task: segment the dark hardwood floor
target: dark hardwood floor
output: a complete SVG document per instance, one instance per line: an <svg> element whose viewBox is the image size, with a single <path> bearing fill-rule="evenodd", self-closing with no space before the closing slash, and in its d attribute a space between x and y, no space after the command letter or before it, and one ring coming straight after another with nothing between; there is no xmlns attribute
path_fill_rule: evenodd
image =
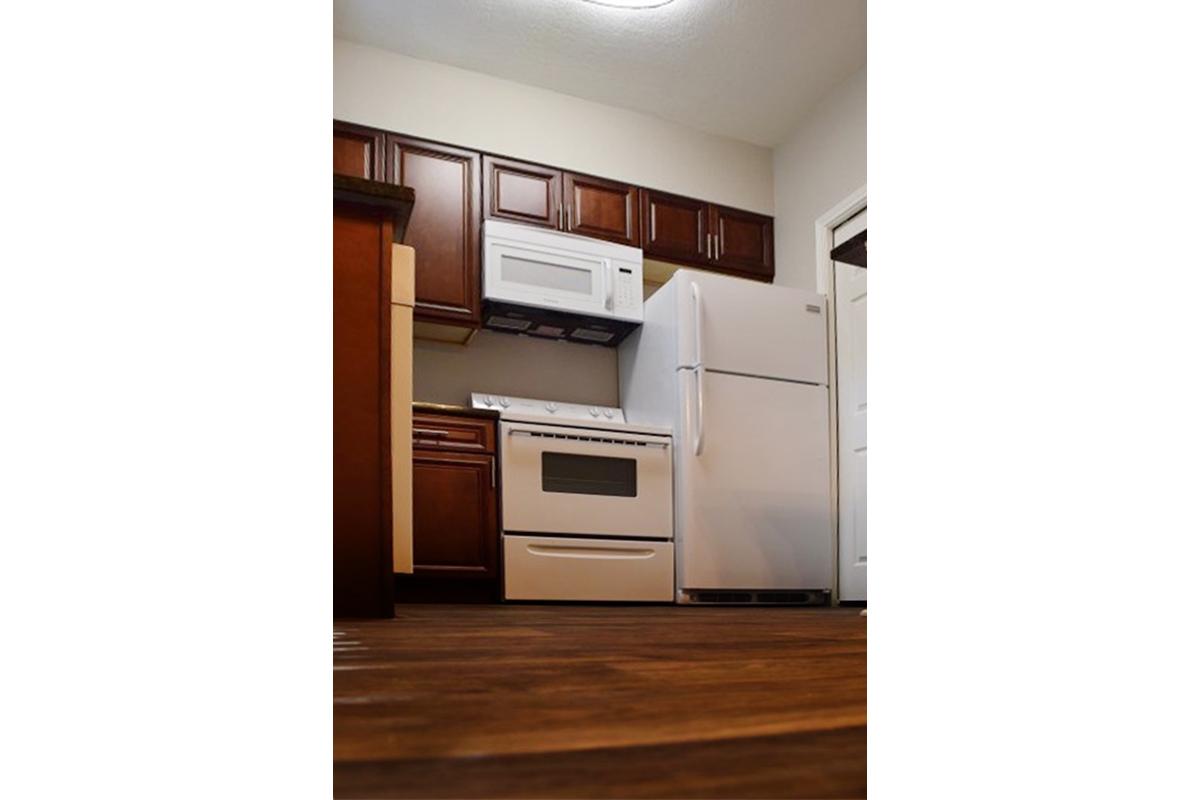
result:
<svg viewBox="0 0 1200 800"><path fill-rule="evenodd" d="M394 620L336 622L334 633L334 784L337 797L864 797L866 793L866 622L857 609L709 608L663 606L399 605Z"/></svg>

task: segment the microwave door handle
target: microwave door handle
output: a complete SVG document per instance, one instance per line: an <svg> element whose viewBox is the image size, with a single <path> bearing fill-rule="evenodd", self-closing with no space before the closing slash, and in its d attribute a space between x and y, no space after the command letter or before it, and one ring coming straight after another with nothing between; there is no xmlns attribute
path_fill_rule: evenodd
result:
<svg viewBox="0 0 1200 800"><path fill-rule="evenodd" d="M606 291L605 309L611 313L614 309L614 281L611 261L606 259L604 262L604 267Z"/></svg>

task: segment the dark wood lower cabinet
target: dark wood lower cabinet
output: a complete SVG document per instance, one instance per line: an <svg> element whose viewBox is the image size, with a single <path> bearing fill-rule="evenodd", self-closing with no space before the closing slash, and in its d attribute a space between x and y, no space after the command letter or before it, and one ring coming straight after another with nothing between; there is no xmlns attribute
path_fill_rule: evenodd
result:
<svg viewBox="0 0 1200 800"><path fill-rule="evenodd" d="M414 415L413 486L414 508L413 533L413 574L395 576L399 600L454 602L494 601L499 599L499 544L498 465L495 453L495 425L494 420L424 414Z"/></svg>
<svg viewBox="0 0 1200 800"><path fill-rule="evenodd" d="M391 278L390 264L393 224L390 211L335 201L333 228L333 595L335 617L393 617L389 396L390 322L387 291Z"/></svg>

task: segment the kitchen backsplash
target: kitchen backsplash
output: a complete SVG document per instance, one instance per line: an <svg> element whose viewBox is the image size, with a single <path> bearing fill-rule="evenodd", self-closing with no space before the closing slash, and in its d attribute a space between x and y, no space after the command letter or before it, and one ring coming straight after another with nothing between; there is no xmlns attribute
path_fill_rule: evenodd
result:
<svg viewBox="0 0 1200 800"><path fill-rule="evenodd" d="M473 390L567 402L614 406L619 405L617 349L546 340L480 330L467 347L417 339L413 344L414 400L452 404L467 404Z"/></svg>

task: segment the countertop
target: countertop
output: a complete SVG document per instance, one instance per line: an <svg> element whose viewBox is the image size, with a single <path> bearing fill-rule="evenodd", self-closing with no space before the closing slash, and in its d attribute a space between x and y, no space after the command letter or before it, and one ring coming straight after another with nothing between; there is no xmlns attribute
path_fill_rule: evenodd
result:
<svg viewBox="0 0 1200 800"><path fill-rule="evenodd" d="M436 403L418 401L414 401L412 407L413 413L423 413L491 419L498 419L500 415L497 409L477 409L467 406Z"/></svg>

